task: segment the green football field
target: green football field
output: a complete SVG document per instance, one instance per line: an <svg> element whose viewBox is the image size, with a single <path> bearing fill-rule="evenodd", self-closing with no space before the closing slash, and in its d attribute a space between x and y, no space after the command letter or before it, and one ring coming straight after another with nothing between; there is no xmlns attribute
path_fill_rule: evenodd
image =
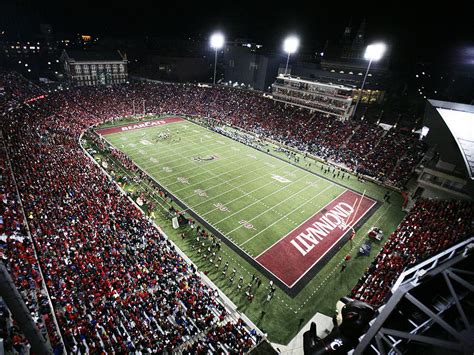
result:
<svg viewBox="0 0 474 355"><path fill-rule="evenodd" d="M103 137L112 145L126 154L144 171L251 258L256 257L335 199L348 189L358 191L375 200L381 201L386 189L371 183L360 182L353 176L349 179L332 178L331 174L325 175L320 172L321 163L311 159L305 160L300 153L300 162L289 161L286 155L275 150L273 145L269 144L270 154L260 151L209 130L190 121L182 121L164 125L107 134ZM178 237L168 224L163 228L177 244L202 269L209 269L206 273L256 324L268 332L271 340L282 343L287 342L312 315L317 311L330 315L337 299L347 294L377 251L373 249L369 258L355 258L345 276L336 274L345 255L356 256L358 247L364 240L370 226L385 224L386 233L393 231L403 215L400 209L400 196L393 194L391 204L382 204L359 229L353 243L343 245L298 294L291 297L277 289L276 298L269 303L264 302L268 292L263 288L256 291L255 302L247 304L245 298L235 292L235 285L229 285L219 270L215 270L198 255L189 238L185 240ZM239 274L256 274L268 283L264 275L255 270L253 264L227 246L223 246L224 260L240 267Z"/></svg>
<svg viewBox="0 0 474 355"><path fill-rule="evenodd" d="M340 194L345 188L299 168L192 123L186 122L106 135L106 139L113 145L123 151L143 170L180 199L189 207L210 223L219 231L252 256L257 255L312 215ZM170 131L171 139L156 141L157 134Z"/></svg>

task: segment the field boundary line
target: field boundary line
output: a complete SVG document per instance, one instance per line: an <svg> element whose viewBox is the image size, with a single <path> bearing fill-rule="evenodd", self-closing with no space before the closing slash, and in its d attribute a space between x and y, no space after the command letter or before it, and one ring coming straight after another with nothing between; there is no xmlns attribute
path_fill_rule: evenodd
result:
<svg viewBox="0 0 474 355"><path fill-rule="evenodd" d="M285 189L303 179L307 176L303 176L299 178L284 186L260 199L255 199L256 201L239 210L224 218L215 223L216 225L231 217L256 204L261 202L263 200L270 196L271 196Z"/></svg>
<svg viewBox="0 0 474 355"><path fill-rule="evenodd" d="M247 221L250 222L263 215L272 210L276 207L294 197L298 195L302 192L312 187L319 186L316 184L309 184L299 191L289 196L283 200L279 202L270 208L264 211ZM229 232L226 232L226 234L230 234L244 226L240 225ZM286 214L283 218L288 216ZM303 206L306 202L302 205Z"/></svg>
<svg viewBox="0 0 474 355"><path fill-rule="evenodd" d="M279 219L275 221L271 224L261 231L260 231L249 239L238 246L241 246L247 243L252 240L264 231L283 219L284 218L290 215L320 195L320 194L333 187L333 185L329 185L314 196L298 207L292 211L288 213ZM292 231L297 228L302 224L304 224L307 220L313 216L314 216L314 214L293 229ZM291 231L286 234L286 235L281 237L278 241L273 244L272 246L277 243L283 238L290 233L291 233ZM343 193L348 190L341 192L341 194L337 196L339 197ZM255 257L256 258L262 254L262 253ZM327 205L327 203L325 206L320 209L321 210ZM335 199L331 200L332 201ZM267 248L268 249L271 247Z"/></svg>

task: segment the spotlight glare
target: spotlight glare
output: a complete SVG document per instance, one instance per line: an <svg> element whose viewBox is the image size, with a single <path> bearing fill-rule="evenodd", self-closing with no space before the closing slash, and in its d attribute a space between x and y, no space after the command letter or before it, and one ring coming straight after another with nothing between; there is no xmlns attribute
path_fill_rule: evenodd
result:
<svg viewBox="0 0 474 355"><path fill-rule="evenodd" d="M223 34L218 32L212 35L210 39L210 44L212 48L217 50L222 48L224 45L225 39Z"/></svg>
<svg viewBox="0 0 474 355"><path fill-rule="evenodd" d="M295 36L289 36L284 40L283 47L285 52L289 54L292 54L296 52L299 46L299 39Z"/></svg>
<svg viewBox="0 0 474 355"><path fill-rule="evenodd" d="M364 57L369 60L376 61L380 60L385 52L387 46L383 43L376 43L374 44L368 45L365 52Z"/></svg>

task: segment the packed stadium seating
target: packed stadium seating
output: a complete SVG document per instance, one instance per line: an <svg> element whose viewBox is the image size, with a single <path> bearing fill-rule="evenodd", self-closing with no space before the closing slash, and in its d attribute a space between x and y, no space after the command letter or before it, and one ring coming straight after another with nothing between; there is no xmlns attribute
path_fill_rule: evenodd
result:
<svg viewBox="0 0 474 355"><path fill-rule="evenodd" d="M66 348L70 352L92 353L140 351L145 353L170 351L197 334L207 332L220 324L220 319L225 318L227 311L216 298L214 291L205 285L193 267L182 259L171 244L159 232L82 151L78 144L79 135L87 127L128 111L121 111L120 99L113 90L100 94L102 90L90 89L81 94L72 91L55 95L53 99L46 99L5 111L1 121L12 165L38 255ZM29 269L33 273L36 261L31 254L31 245L22 246L17 243L13 247L25 251L24 258L13 258L12 263L22 263L19 270L27 275ZM76 103L88 99L92 101L87 112ZM222 336L234 339L234 327L230 326L229 334L225 326ZM245 343L246 348L254 345L254 337L248 336ZM6 236L7 244L16 243L10 236ZM53 346L57 346L58 339L50 336ZM92 100L93 95L99 95L99 101ZM30 287L23 276L24 287ZM18 101L25 99L15 96ZM17 104L10 101L6 105Z"/></svg>
<svg viewBox="0 0 474 355"><path fill-rule="evenodd" d="M204 284L192 266L185 262L174 248L83 152L78 143L80 134L95 124L136 113L181 114L211 117L217 122L231 124L336 162L398 186L403 186L422 154L423 148L412 135L396 130L386 133L376 126L358 122L347 123L275 102L252 92L228 88L205 88L194 85L159 84L140 82L111 87L84 87L50 93L45 97L43 91L16 74L0 72L0 116L4 138L39 260L35 259L32 241L27 237L20 209L13 192L8 167L2 163L2 253L20 290L28 300L33 314L42 314L41 328L46 330L53 346L59 347L60 339L53 326L42 283L37 272L38 261L42 267L66 349L71 352L124 352L128 351L155 352L174 349L199 337L186 346L188 350L216 348L216 343L224 343L241 351L249 350L255 343L255 338L244 330L241 321L222 324L227 312L209 287ZM133 164L118 152L114 155L126 164ZM25 342L14 333L15 340L20 346Z"/></svg>
<svg viewBox="0 0 474 355"><path fill-rule="evenodd" d="M7 269L38 327L42 332L44 336L48 336L52 344L57 344L58 336L52 323L51 310L48 303L47 294L39 272L32 243L27 234L25 223L8 164L7 156L3 140L0 136L0 257ZM5 305L1 304L0 309L1 314L0 336L4 341L4 347L6 351L26 352L26 341Z"/></svg>
<svg viewBox="0 0 474 355"><path fill-rule="evenodd" d="M474 206L472 202L428 200L423 199L418 201L396 230L389 238L363 276L352 290L352 296L356 299L369 303L375 306L380 306L390 294L390 288L404 269L430 257L452 245L472 235L472 222L474 218Z"/></svg>

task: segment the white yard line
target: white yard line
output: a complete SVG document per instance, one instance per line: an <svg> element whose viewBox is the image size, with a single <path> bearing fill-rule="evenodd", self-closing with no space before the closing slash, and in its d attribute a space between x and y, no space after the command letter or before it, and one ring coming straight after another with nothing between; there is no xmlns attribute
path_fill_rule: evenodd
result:
<svg viewBox="0 0 474 355"><path fill-rule="evenodd" d="M176 193L194 186L199 185L206 181L214 179L218 179L228 184L229 180L223 180L220 176L225 175L231 173L235 171L243 170L241 165L235 169L229 170L219 174L215 174L207 179L201 180L197 183L189 184L187 186L177 190L174 190ZM207 170L202 173L196 175L193 177L207 173L214 174L210 171ZM171 186L176 184L180 182L177 181L176 182L170 183L166 186ZM204 169L206 169L202 167L198 168Z"/></svg>
<svg viewBox="0 0 474 355"><path fill-rule="evenodd" d="M245 193L243 195L239 195L239 197L233 199L233 200L224 202L226 206L240 199L249 195L254 192L259 190L269 185L278 182L276 181L270 181L270 182L255 189ZM227 193L231 191L236 189L240 189L240 185L219 195L213 198L213 199L219 196ZM204 216L217 210L217 208L214 208L203 214L200 216ZM203 203L206 203L210 201L208 200L197 205L192 207L193 208L194 208ZM263 177L259 177L258 179L262 178Z"/></svg>
<svg viewBox="0 0 474 355"><path fill-rule="evenodd" d="M202 202L192 207L193 208L194 208L202 204L209 202L214 199L221 196L226 194L231 191L242 188L242 186L252 183L258 180L263 178L267 179L269 174L265 174L258 177L252 180L246 182L240 185L235 186L231 189L217 195L209 198ZM228 182L240 179L242 177L249 174L255 174L257 170L259 170L266 167L260 167L262 168L257 168L255 171L249 172L245 174L240 175L232 179L227 181ZM205 191L207 192L210 190L222 185L226 183L227 182L223 182L223 183L218 184L206 189ZM273 181L268 182L270 183L263 185L265 186L278 182L275 180ZM185 197L183 197L183 199L187 199L196 195L197 194L192 194L192 195ZM210 211L206 213L202 215L204 215L210 212ZM227 204L231 202L226 202Z"/></svg>
<svg viewBox="0 0 474 355"><path fill-rule="evenodd" d="M256 199L256 201L239 210L224 218L213 224L216 225L241 212L256 204L261 202L261 200L263 200L285 189L301 180L302 179L307 177L303 176L293 181L277 190L276 190L271 193L260 199Z"/></svg>
<svg viewBox="0 0 474 355"><path fill-rule="evenodd" d="M184 176L182 175L191 170L196 170L200 163L198 162L193 162L190 157L188 162L175 166L170 166L171 169L175 170L179 167L186 165L193 165L188 169L180 170L179 172L164 176L160 178L165 179L171 178L175 176ZM241 161L245 161L247 157L242 157L244 158L234 160L230 159L230 157L228 161L223 159L219 162L223 163L217 168L224 168L228 165L237 164ZM189 179L191 179L202 174L203 173L198 174L189 176L189 175L185 176ZM205 165L209 165L209 163L216 162L221 159L216 159L218 160L210 161ZM146 170L151 172L156 171L154 168ZM214 170L212 167L208 170L212 171ZM160 168L163 169L162 165Z"/></svg>
<svg viewBox="0 0 474 355"><path fill-rule="evenodd" d="M266 210L255 216L246 222L250 222L254 220L272 210L276 207L300 194L302 192L312 187L317 186L317 184L308 184L308 185L299 191L291 195L278 203L274 205L270 208ZM226 232L226 236L241 228L244 225L239 225L239 226L228 232Z"/></svg>
<svg viewBox="0 0 474 355"><path fill-rule="evenodd" d="M249 239L238 246L240 247L252 240L263 232L277 223L283 219L287 217L298 210L302 207L310 202L328 189L333 187L333 185L329 185L324 189L301 205L294 210L288 213L279 219L275 221L259 232L257 233Z"/></svg>
<svg viewBox="0 0 474 355"><path fill-rule="evenodd" d="M126 150L127 155L135 154L141 150L146 149L147 146L140 144L142 143L131 143L138 146L135 148L120 148L120 143L118 144L113 144L117 149L122 150ZM152 152L153 154L148 154L152 156L157 156L157 154L161 154L164 152L169 152L171 151L176 152L176 150L168 147L161 146L154 146L158 152ZM183 151L179 151L179 152L171 154L166 155L166 162L174 160L174 156L181 156ZM202 150L202 147L197 147L193 149L186 149L186 153ZM209 146L213 146L216 144L209 144ZM218 145L220 151L221 149L221 145Z"/></svg>

